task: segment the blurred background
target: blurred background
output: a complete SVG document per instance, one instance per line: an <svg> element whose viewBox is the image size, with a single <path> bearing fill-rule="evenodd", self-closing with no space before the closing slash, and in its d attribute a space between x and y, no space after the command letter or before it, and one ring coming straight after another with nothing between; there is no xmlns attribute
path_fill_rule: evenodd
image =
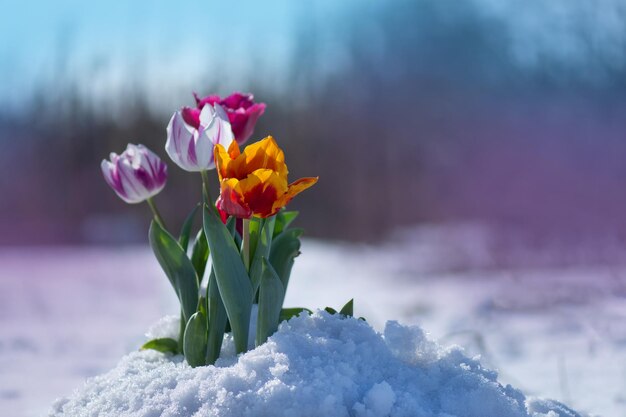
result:
<svg viewBox="0 0 626 417"><path fill-rule="evenodd" d="M256 99L269 104L252 140L273 134L286 151L293 178L305 175L320 175L320 185L294 202L295 208L309 208L299 221L316 237L369 241L387 237L390 231L418 224L483 223L511 229L539 242L559 240L626 239L626 24L626 6L620 0L589 1L402 0L390 2L357 1L247 2L235 8L224 2L192 1L178 7L168 1L85 2L67 0L33 6L9 1L0 19L0 164L4 173L1 180L0 243L10 245L145 242L146 207L122 205L100 177L99 162L112 151L121 152L129 141L143 143L164 157L165 127L174 110L193 103L192 92L227 95L234 91L254 92ZM180 224L198 195L198 185L172 163L167 191L156 199L171 222Z"/></svg>
<svg viewBox="0 0 626 417"><path fill-rule="evenodd" d="M41 355L39 344L22 323L45 325L44 315L58 317L50 326L68 319L66 294L88 285L71 315L90 308L100 319L112 309L87 283L110 275L107 258L134 263L127 271L144 271L138 262L151 263L146 247L149 213L146 205L125 205L105 184L98 164L112 151L120 153L128 142L147 144L169 164L168 186L155 199L169 223L178 227L199 197L200 181L173 165L164 151L166 123L177 108L194 103L192 93L227 95L234 91L251 92L269 107L258 123L252 142L272 133L286 152L291 178L320 175L319 183L292 202L311 242L311 257L330 264L337 252L358 265L367 256L386 254L379 275L368 274L370 280L402 278L396 289L441 284L439 304L428 306L429 293L406 300L406 310L381 309L374 296L362 295L365 312L384 318L383 310L430 328L437 337L461 334L469 328L485 329L485 322L466 319L484 314L537 314L535 324L554 314L574 320L559 327L581 344L557 347L582 352L574 361L555 356L553 377L528 375L533 389L590 410L608 410L608 415L625 415L626 368L605 367L612 377L591 387L572 382L585 380L585 369L599 369L596 362L567 378L568 362L584 363L586 353L625 362L626 232L626 3L620 0L384 0L289 0L225 2L192 0L182 3L159 0L22 2L1 0L0 31L0 245L1 325L14 332L0 343L0 357L7 365L20 355ZM162 296L124 287L124 294L148 296L142 317L114 349L102 342L109 359L78 368L58 395L66 395L77 379L103 372L138 344L130 337L164 312ZM24 389L14 387L17 370L1 380L0 397L15 413L25 402L29 379L22 375ZM521 358L515 337L509 335L492 346L504 359L493 367ZM467 288L475 288L476 302L465 311L440 301ZM476 352L485 354L484 334L470 333L471 338L451 341L482 347ZM533 345L525 351L531 363L545 363L546 356ZM552 326L537 334L554 336L545 346L566 339ZM505 294L529 281L522 300ZM489 278L500 290L479 295ZM321 275L314 259L304 274ZM520 361L517 379L522 378L529 362ZM109 297L123 297L110 287ZM592 341L611 351L603 354ZM112 318L108 328L119 330Z"/></svg>

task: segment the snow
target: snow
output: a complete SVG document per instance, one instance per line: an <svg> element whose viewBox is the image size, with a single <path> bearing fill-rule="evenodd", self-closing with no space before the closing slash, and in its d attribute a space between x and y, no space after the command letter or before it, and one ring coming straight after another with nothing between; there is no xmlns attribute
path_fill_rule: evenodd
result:
<svg viewBox="0 0 626 417"><path fill-rule="evenodd" d="M483 368L478 359L465 356L459 348L443 348L428 340L419 326L407 327L392 321L388 322L382 336L366 323L353 318L345 319L318 310L312 317L304 314L281 325L278 332L265 344L239 357L233 355L220 359L216 365L192 369L180 357L151 352L136 352L125 357L113 371L89 381L70 398L58 400L49 416L149 416L280 417L335 416L376 417L393 416L538 417L573 417L579 415L559 403L528 401L519 390L497 383L497 372Z"/></svg>
<svg viewBox="0 0 626 417"><path fill-rule="evenodd" d="M419 325L428 336L444 346L456 344L464 347L467 356L481 355L482 366L498 371L500 381L520 389L525 394L553 398L582 412L609 417L626 417L626 264L615 261L625 249L608 245L602 256L593 256L587 250L601 245L582 246L575 257L568 251L566 262L559 261L559 251L519 245L514 256L506 252L481 229L432 228L383 245L354 245L304 240L301 257L297 258L287 295L286 306L339 307L354 296L356 315L365 317L381 333L390 318L409 325ZM144 334L159 317L178 314L175 296L148 247L122 247L118 248L33 248L0 250L0 416L31 417L44 415L56 398L68 396L88 378L106 373L117 365L123 356L136 351L145 339ZM168 330L166 321L151 329L154 334ZM394 356L411 355L394 343ZM371 395L384 396L384 385L375 389ZM357 402L368 408L365 391ZM535 413L543 409L536 401L529 410ZM499 250L503 258L493 257Z"/></svg>

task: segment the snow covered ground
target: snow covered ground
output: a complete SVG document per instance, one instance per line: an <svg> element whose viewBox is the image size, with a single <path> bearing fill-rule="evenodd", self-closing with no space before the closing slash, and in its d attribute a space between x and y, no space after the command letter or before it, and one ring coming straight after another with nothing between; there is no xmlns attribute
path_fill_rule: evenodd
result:
<svg viewBox="0 0 626 417"><path fill-rule="evenodd" d="M431 230L424 239L404 239L376 247L335 244L309 240L304 243L301 256L297 259L286 301L287 306L338 307L354 296L356 314L363 316L381 332L386 320L394 319L406 324L419 324L442 344L457 344L466 348L468 355L481 354L483 364L500 372L500 380L523 390L525 394L538 395L561 401L578 410L609 417L626 416L626 266L617 263L563 267L552 267L549 262L537 262L535 267L506 267L490 261L489 250L474 232L459 239L445 240ZM124 354L134 351L142 342L147 328L163 315L177 313L174 295L147 247L128 247L119 249L6 249L0 252L0 415L26 417L44 415L56 397L67 396L87 377L101 374L113 368Z"/></svg>

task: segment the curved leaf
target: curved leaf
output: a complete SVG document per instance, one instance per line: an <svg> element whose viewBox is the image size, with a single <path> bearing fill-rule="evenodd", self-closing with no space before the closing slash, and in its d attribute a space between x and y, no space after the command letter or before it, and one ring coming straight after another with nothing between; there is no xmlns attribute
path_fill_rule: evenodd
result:
<svg viewBox="0 0 626 417"><path fill-rule="evenodd" d="M280 322L288 320L300 314L304 311L308 312L309 314L313 314L312 310L306 308L300 307L296 307L292 308L285 308L281 309L279 321Z"/></svg>
<svg viewBox="0 0 626 417"><path fill-rule="evenodd" d="M263 259L269 257L275 220L275 217L270 217L261 222L262 229L256 233L257 237L255 247L251 257L250 278L252 284L253 292L256 293L263 273Z"/></svg>
<svg viewBox="0 0 626 417"><path fill-rule="evenodd" d="M197 310L199 294L199 289L197 275L193 265L176 239L154 221L150 225L149 237L152 249L158 261L176 292L180 302L185 323Z"/></svg>
<svg viewBox="0 0 626 417"><path fill-rule="evenodd" d="M282 282L267 259L262 257L263 273L260 282L257 326L256 333L256 346L263 344L278 328L282 306L285 295L285 291Z"/></svg>
<svg viewBox="0 0 626 417"><path fill-rule="evenodd" d="M276 215L276 220L273 235L275 237L277 236L290 226L289 225L295 220L295 218L299 215L299 211L292 211L280 210Z"/></svg>
<svg viewBox="0 0 626 417"><path fill-rule="evenodd" d="M231 234L221 221L214 209L205 206L203 211L204 223L204 230L207 237L213 268L215 272L216 280L233 332L236 350L239 353L247 351L249 325L253 296L252 288L247 272Z"/></svg>
<svg viewBox="0 0 626 417"><path fill-rule="evenodd" d="M354 301L355 300L351 299L343 306L339 313L340 314L348 317L352 317L353 315L353 307Z"/></svg>
<svg viewBox="0 0 626 417"><path fill-rule="evenodd" d="M188 363L192 367L202 366L205 365L205 357L207 345L207 333L208 333L206 316L200 311L199 311L192 315L187 324L184 335L184 343L183 347L184 355Z"/></svg>
<svg viewBox="0 0 626 417"><path fill-rule="evenodd" d="M203 279L205 272L208 260L209 254L209 249L203 228L198 233L195 240L193 247L192 246L191 260L198 277L199 283L201 283Z"/></svg>
<svg viewBox="0 0 626 417"><path fill-rule="evenodd" d="M300 246L301 246L299 238L303 232L302 229L288 229L276 237L272 242L269 260L274 269L281 280L286 292L295 258L300 254Z"/></svg>
<svg viewBox="0 0 626 417"><path fill-rule="evenodd" d="M184 221L178 241L180 245L186 253L188 247L191 231L193 225L193 221L199 207L199 204L197 204Z"/></svg>
<svg viewBox="0 0 626 417"><path fill-rule="evenodd" d="M227 314L221 296L220 296L215 274L212 269L207 288L208 314L209 329L205 364L214 364L220 353L227 322Z"/></svg>
<svg viewBox="0 0 626 417"><path fill-rule="evenodd" d="M169 338L159 338L157 339L153 339L147 342L141 346L140 350L155 350L164 353L179 354L178 346L178 342L176 340Z"/></svg>

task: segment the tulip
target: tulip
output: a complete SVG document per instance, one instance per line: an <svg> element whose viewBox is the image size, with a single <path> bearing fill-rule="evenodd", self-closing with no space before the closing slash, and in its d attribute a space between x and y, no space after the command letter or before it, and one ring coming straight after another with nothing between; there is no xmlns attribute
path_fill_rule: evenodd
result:
<svg viewBox="0 0 626 417"><path fill-rule="evenodd" d="M299 193L315 184L319 178L315 177L303 178L289 184L287 179L288 171L283 152L272 137L268 137L248 146L241 153L237 142L233 141L227 151L220 143L215 146L215 156L220 184L221 193L217 204L219 209L232 216L245 219L252 217L266 218L275 214Z"/></svg>
<svg viewBox="0 0 626 417"><path fill-rule="evenodd" d="M233 140L233 135L228 117L222 107L218 104L214 105L206 104L200 109L184 108L173 115L167 127L167 134L166 151L173 161L184 170L194 172L201 172L215 168L213 148L216 144L230 145Z"/></svg>
<svg viewBox="0 0 626 417"><path fill-rule="evenodd" d="M243 144L249 139L253 132L258 119L264 112L266 107L266 103L254 103L252 94L235 93L223 99L216 95L208 96L204 98L200 98L195 92L194 95L198 109L202 109L206 104L218 104L222 106L227 113L235 139L239 144Z"/></svg>
<svg viewBox="0 0 626 417"><path fill-rule="evenodd" d="M104 160L101 163L102 172L107 183L124 202L133 204L142 202L149 199L160 192L164 188L167 177L167 167L158 156L142 145L128 144L126 149L120 156L115 153L110 153L110 161Z"/></svg>

